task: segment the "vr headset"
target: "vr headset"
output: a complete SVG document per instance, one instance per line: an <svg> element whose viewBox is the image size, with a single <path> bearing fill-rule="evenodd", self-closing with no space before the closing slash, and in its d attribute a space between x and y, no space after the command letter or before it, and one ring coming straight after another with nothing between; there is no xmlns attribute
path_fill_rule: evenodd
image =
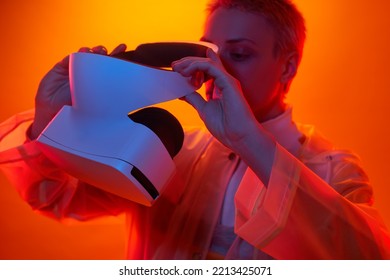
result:
<svg viewBox="0 0 390 280"><path fill-rule="evenodd" d="M74 53L70 55L69 71L72 106L64 106L38 137L37 142L42 152L57 165L73 176L87 183L125 198L150 207L163 191L164 187L175 172L173 158L181 149L184 137L183 130L178 120L166 110L150 106L182 97L196 90L190 83L188 79L175 72L167 70L173 61L188 56L205 57L208 47L217 52L216 46L207 43L164 42L158 43L142 44L134 50L111 56L88 53Z"/></svg>

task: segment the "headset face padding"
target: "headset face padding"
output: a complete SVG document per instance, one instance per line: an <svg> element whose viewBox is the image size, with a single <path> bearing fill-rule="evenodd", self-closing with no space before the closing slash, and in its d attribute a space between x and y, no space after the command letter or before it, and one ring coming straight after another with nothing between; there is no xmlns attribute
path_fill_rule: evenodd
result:
<svg viewBox="0 0 390 280"><path fill-rule="evenodd" d="M144 125L154 132L159 138L164 145L167 150L172 158L179 152L183 144L184 138L184 134L183 129L179 121L170 113L166 110L156 107L146 107L128 115L131 120L137 123Z"/></svg>

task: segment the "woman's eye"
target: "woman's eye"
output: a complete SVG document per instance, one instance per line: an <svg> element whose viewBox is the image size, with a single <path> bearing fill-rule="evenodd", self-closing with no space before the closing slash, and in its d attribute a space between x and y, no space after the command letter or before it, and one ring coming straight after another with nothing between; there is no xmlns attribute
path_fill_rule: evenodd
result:
<svg viewBox="0 0 390 280"><path fill-rule="evenodd" d="M236 61L241 61L245 60L250 57L250 55L246 53L231 52L230 54L230 58Z"/></svg>

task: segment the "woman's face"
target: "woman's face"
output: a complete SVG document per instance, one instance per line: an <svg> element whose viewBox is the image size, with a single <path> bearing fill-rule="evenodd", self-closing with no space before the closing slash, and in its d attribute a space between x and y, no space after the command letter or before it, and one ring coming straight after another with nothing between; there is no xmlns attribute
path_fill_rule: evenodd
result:
<svg viewBox="0 0 390 280"><path fill-rule="evenodd" d="M283 112L284 108L281 78L285 67L282 59L276 57L274 52L275 44L275 38L273 30L266 20L260 15L234 9L218 8L207 19L202 40L213 43L219 47L219 55L227 71L238 80L239 80L245 97L258 121L264 121L274 117ZM213 91L212 83L206 86L207 95L210 97Z"/></svg>

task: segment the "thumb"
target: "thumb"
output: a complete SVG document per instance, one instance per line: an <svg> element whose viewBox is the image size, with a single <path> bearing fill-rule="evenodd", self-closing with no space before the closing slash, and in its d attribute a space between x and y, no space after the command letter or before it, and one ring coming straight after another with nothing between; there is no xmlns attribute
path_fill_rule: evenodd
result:
<svg viewBox="0 0 390 280"><path fill-rule="evenodd" d="M68 70L69 64L69 60L70 58L68 54L67 56L62 59L58 64L58 66L62 67L63 69Z"/></svg>
<svg viewBox="0 0 390 280"><path fill-rule="evenodd" d="M198 92L195 91L183 97L182 100L186 101L188 103L196 109L200 115L203 110L204 107L207 102L206 101Z"/></svg>

